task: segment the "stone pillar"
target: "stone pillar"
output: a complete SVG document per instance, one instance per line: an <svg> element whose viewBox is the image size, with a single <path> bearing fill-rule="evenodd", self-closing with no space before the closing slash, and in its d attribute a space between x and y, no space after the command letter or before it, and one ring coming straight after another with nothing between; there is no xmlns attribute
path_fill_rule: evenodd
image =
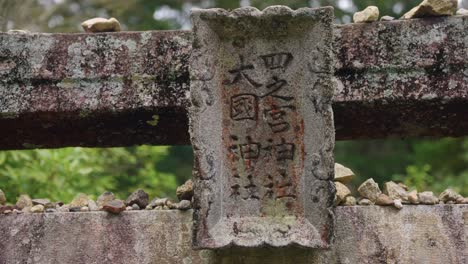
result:
<svg viewBox="0 0 468 264"><path fill-rule="evenodd" d="M194 31L193 51L190 64L191 84L190 133L195 155L194 178L195 182L194 247L214 249L232 246L252 247L297 245L312 248L328 248L333 237L334 161L333 157L334 139L334 129L331 102L334 90L331 79L333 74L332 39L333 8L303 8L295 11L283 6L273 6L261 11L251 7L237 9L231 12L220 9L196 10L192 12Z"/></svg>

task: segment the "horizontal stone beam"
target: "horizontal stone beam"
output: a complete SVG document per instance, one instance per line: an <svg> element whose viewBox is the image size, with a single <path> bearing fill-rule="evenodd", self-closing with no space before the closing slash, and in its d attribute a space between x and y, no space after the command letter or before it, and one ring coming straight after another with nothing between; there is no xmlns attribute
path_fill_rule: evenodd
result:
<svg viewBox="0 0 468 264"><path fill-rule="evenodd" d="M120 215L114 215L103 212L28 214L16 215L0 215L0 263L126 263L190 263L194 264L209 263L269 263L273 264L300 263L320 264L341 263L437 263L458 264L467 263L468 205L438 205L430 206L422 205L414 206L408 205L399 211L392 207L370 206L336 207L336 227L335 242L330 250L310 250L298 248L261 249L232 249L220 251L193 251L191 245L192 211L134 211L124 212Z"/></svg>
<svg viewBox="0 0 468 264"><path fill-rule="evenodd" d="M145 144L164 145L189 144L187 112L189 101L189 83L188 60L190 56L192 35L190 31L153 31L92 34L0 34L0 149L49 148L72 146L85 146L100 147ZM467 37L468 16L458 16L335 26L336 79L338 86L333 103L337 140L395 137L433 136L463 136L468 134L468 45Z"/></svg>

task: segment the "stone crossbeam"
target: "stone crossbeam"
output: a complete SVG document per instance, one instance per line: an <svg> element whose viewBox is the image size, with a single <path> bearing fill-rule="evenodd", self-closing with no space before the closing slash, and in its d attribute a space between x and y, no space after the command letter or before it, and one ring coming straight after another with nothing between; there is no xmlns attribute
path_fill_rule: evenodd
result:
<svg viewBox="0 0 468 264"><path fill-rule="evenodd" d="M93 34L15 34L0 33L0 149L49 148L72 146L106 147L145 144L162 145L189 144L187 109L190 104L188 62L191 51L192 35L190 31L152 31ZM424 136L463 136L468 134L468 45L467 37L468 17L458 16L335 26L335 73L337 89L333 102L337 140Z"/></svg>
<svg viewBox="0 0 468 264"><path fill-rule="evenodd" d="M192 211L129 211L116 216L104 212L34 214L10 215L0 215L0 263L123 263L127 264L138 263L269 263L273 264L294 263L326 264L339 263L436 263L459 264L466 263L467 259L468 205L407 205L401 210L397 210L392 207L370 206L336 207L337 222L335 243L330 250L315 250L296 248L255 249L215 251L196 251L192 249Z"/></svg>

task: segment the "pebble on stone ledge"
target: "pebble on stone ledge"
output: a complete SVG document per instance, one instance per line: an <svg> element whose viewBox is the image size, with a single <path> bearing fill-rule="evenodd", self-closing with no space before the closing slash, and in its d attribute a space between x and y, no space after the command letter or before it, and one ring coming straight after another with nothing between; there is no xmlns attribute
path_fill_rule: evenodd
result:
<svg viewBox="0 0 468 264"><path fill-rule="evenodd" d="M378 20L379 15L379 11L378 7L374 6L369 6L363 10L359 12L356 12L353 16L353 21L356 23L373 22Z"/></svg>
<svg viewBox="0 0 468 264"><path fill-rule="evenodd" d="M103 210L111 213L118 214L126 209L125 203L121 200L112 200L114 201L109 201L104 204L103 206Z"/></svg>
<svg viewBox="0 0 468 264"><path fill-rule="evenodd" d="M193 183L191 179L189 179L182 185L178 187L177 186L176 194L179 200L179 201L186 200L191 200L193 195Z"/></svg>
<svg viewBox="0 0 468 264"><path fill-rule="evenodd" d="M121 30L121 28L120 24L118 20L114 18L107 19L103 18L95 18L84 21L81 25L85 31L86 32L98 33L99 32L117 32Z"/></svg>
<svg viewBox="0 0 468 264"><path fill-rule="evenodd" d="M456 14L458 4L457 0L425 0L402 16L401 19L408 19L428 17L441 16L450 16Z"/></svg>
<svg viewBox="0 0 468 264"><path fill-rule="evenodd" d="M148 205L149 199L149 197L147 193L142 189L139 189L135 191L129 196L125 202L126 206L133 206L134 204L138 205L139 208L144 208Z"/></svg>

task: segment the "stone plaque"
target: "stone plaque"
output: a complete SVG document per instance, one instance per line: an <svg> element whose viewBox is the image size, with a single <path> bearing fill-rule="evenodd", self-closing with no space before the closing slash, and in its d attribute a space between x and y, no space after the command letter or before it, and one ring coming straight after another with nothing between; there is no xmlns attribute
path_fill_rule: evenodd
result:
<svg viewBox="0 0 468 264"><path fill-rule="evenodd" d="M332 25L333 8L303 8L295 11L283 6L273 6L261 11L251 7L237 9L231 12L220 9L197 10L191 11L194 30L193 50L190 64L191 82L190 132L195 155L194 179L195 183L194 248L219 248L231 246L282 246L295 245L313 248L327 248L333 236L334 162L333 156L334 140L334 128L331 104L333 93Z"/></svg>

